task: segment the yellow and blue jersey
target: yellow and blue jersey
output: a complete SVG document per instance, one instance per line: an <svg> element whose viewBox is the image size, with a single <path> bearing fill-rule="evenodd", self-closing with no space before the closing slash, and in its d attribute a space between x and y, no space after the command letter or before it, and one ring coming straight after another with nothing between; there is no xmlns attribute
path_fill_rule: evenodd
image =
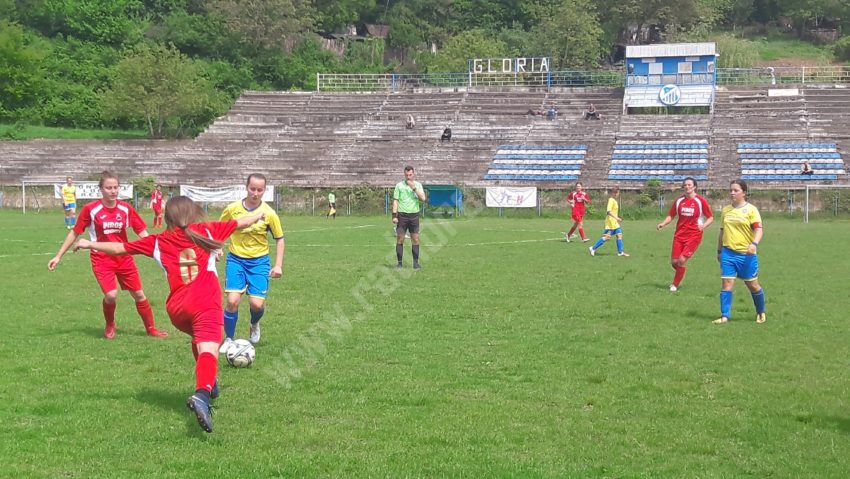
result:
<svg viewBox="0 0 850 479"><path fill-rule="evenodd" d="M76 186L71 185L66 184L62 186L61 191L63 203L66 204L76 203Z"/></svg>
<svg viewBox="0 0 850 479"><path fill-rule="evenodd" d="M612 197L608 199L606 210L611 215L606 215L604 226L604 229L611 230L615 229L620 228L620 225L616 218L619 217L619 208L618 201Z"/></svg>
<svg viewBox="0 0 850 479"><path fill-rule="evenodd" d="M269 243L267 234L270 233L275 240L283 238L283 231L279 217L272 207L263 202L256 208L252 210L246 209L242 201L238 201L226 206L221 215L220 221L236 220L242 217L254 215L263 212L265 215L264 219L242 229L237 229L230 237L230 246L229 251L235 255L244 258L258 258L269 254Z"/></svg>
<svg viewBox="0 0 850 479"><path fill-rule="evenodd" d="M722 242L723 246L733 251L741 253L747 252L749 245L753 242L755 235L755 229L762 227L760 214L757 208L751 204L747 203L737 208L731 205L725 206L721 212L721 223L723 230Z"/></svg>

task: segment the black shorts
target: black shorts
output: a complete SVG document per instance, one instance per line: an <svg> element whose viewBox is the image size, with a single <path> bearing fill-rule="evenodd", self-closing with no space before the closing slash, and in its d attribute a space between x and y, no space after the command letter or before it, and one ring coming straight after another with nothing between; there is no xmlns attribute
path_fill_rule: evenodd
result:
<svg viewBox="0 0 850 479"><path fill-rule="evenodd" d="M329 208L337 209L336 208L336 206L335 202L331 202L333 203L329 203Z"/></svg>
<svg viewBox="0 0 850 479"><path fill-rule="evenodd" d="M399 235L404 234L406 231L412 234L419 234L419 213L404 213L398 212L398 221L396 229L396 234Z"/></svg>

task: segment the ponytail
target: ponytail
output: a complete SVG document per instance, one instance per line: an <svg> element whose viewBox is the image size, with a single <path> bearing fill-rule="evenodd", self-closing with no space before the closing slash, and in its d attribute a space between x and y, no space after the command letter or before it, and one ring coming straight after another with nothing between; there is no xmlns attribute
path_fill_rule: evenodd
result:
<svg viewBox="0 0 850 479"><path fill-rule="evenodd" d="M164 217L166 224L169 229L180 228L192 242L209 252L223 248L223 242L215 240L206 236L200 234L190 229L189 225L200 222L204 219L205 215L203 209L186 196L176 196L166 203Z"/></svg>

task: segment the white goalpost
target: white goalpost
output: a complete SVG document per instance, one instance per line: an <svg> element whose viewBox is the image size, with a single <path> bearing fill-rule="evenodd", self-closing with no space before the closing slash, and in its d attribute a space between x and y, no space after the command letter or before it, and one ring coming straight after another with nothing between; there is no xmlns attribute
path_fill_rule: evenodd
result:
<svg viewBox="0 0 850 479"><path fill-rule="evenodd" d="M35 187L51 186L50 194L51 198L54 194L54 189L56 184L61 184L65 183L65 178L56 178L54 179L22 180L21 185L21 200L22 214L26 214L27 208L27 188L29 187L36 209L36 213L40 213L41 205L38 200L38 196L36 193Z"/></svg>
<svg viewBox="0 0 850 479"><path fill-rule="evenodd" d="M805 186L805 196L804 219L805 224L809 222L810 205L811 205L813 197L812 191L825 190L850 190L850 185L831 185L813 184ZM840 197L841 193L840 191L836 191L836 194L831 199L833 211L837 213L840 206ZM850 191L847 191L846 195L850 195Z"/></svg>

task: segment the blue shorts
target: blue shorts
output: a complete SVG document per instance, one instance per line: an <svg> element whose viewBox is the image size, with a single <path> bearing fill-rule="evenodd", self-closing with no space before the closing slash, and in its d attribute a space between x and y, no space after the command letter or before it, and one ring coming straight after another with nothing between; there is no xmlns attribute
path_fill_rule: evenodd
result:
<svg viewBox="0 0 850 479"><path fill-rule="evenodd" d="M68 203L63 205L64 209L67 210L75 209L76 207L76 203Z"/></svg>
<svg viewBox="0 0 850 479"><path fill-rule="evenodd" d="M618 234L622 234L622 229L618 227L619 228L613 229L604 229L603 231L603 235L608 235L615 236Z"/></svg>
<svg viewBox="0 0 850 479"><path fill-rule="evenodd" d="M245 258L237 256L232 253L228 253L225 271L226 275L225 282L225 293L245 293L246 291L250 297L266 298L269 285L269 276L271 268L270 263L270 257L266 255L256 258Z"/></svg>
<svg viewBox="0 0 850 479"><path fill-rule="evenodd" d="M749 254L736 252L725 247L723 247L720 254L721 278L726 279L731 279L740 278L745 281L750 281L758 278L758 254Z"/></svg>

